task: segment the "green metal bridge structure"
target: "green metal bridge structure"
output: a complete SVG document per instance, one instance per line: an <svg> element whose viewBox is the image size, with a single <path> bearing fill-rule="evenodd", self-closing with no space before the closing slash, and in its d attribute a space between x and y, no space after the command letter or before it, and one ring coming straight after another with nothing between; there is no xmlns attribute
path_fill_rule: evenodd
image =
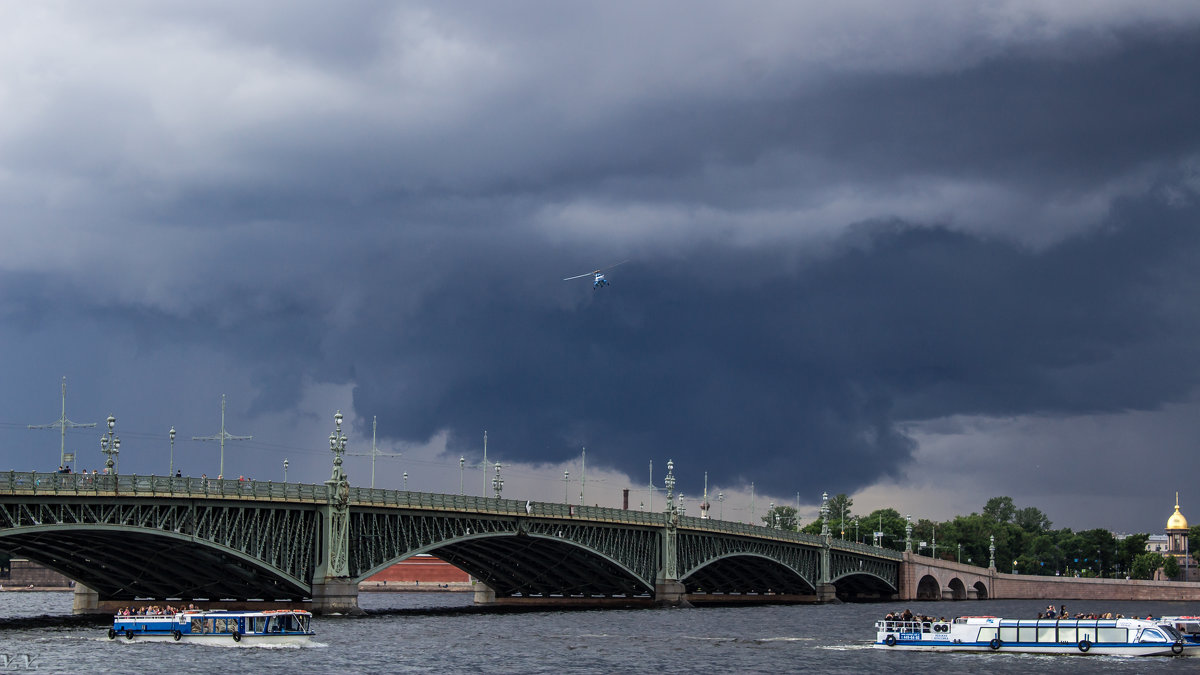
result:
<svg viewBox="0 0 1200 675"><path fill-rule="evenodd" d="M342 468L338 428L333 475L324 485L180 477L0 472L0 548L49 567L76 582L75 612L88 613L155 601L197 601L212 606L268 606L274 603L309 603L315 613L357 613L358 583L399 561L421 553L431 553L470 574L476 583L476 601L518 604L678 604L688 602L766 602L890 598L898 594L902 553L862 544L760 526L683 516L673 499L674 475L668 470L666 511L650 512L507 499L350 487Z"/></svg>

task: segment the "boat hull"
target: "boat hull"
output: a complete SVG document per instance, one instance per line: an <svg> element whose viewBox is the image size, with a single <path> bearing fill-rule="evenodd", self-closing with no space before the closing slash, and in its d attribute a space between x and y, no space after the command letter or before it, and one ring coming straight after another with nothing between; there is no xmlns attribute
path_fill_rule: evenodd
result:
<svg viewBox="0 0 1200 675"><path fill-rule="evenodd" d="M994 650L989 643L977 644L931 643L897 643L894 647L882 642L875 642L872 647L888 650L937 652L1023 653L1034 654L1091 656L1096 655L1121 656L1175 656L1170 645L1165 646L1119 645L1092 644L1086 652L1081 650L1078 645L1066 644L1056 646L1040 644L1005 644Z"/></svg>
<svg viewBox="0 0 1200 675"><path fill-rule="evenodd" d="M234 640L231 635L211 634L182 634L178 640L172 634L146 633L133 633L131 638L121 633L109 639L124 643L161 642L169 643L196 644L209 646L230 647L294 646L304 646L312 643L312 635L241 635L239 640Z"/></svg>

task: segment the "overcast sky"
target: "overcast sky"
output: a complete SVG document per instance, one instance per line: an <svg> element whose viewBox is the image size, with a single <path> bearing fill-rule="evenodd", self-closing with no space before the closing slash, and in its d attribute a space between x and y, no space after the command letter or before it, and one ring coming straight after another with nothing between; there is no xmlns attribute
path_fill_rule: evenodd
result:
<svg viewBox="0 0 1200 675"><path fill-rule="evenodd" d="M226 444L226 475L281 480L324 481L335 409L346 415L351 454L370 453L373 416L383 457L376 463L376 485L444 492L482 492L483 430L490 460L504 463L505 497L578 501L587 447L586 502L619 506L621 488L633 485L632 508L663 505L647 488L651 460L658 486L670 458L693 515L707 479L728 519L749 520L776 500L813 517L822 492L853 494L860 515L883 505L935 521L978 510L996 494L1044 510L1057 527L1161 532L1179 490L1184 514L1200 520L1200 339L1200 6L1193 2L492 3L290 2L8 2L0 27L0 464L22 471L57 467L59 431L26 429L59 418L61 377L67 376L67 418L83 424L116 415L123 473L166 473L170 462L167 429L176 427L175 464L189 475L217 475L218 445L190 440L220 431L220 395L228 395L227 431L255 438ZM76 468L100 468L99 427L67 433ZM563 278L623 261L602 290ZM370 484L371 460L348 459L352 483Z"/></svg>

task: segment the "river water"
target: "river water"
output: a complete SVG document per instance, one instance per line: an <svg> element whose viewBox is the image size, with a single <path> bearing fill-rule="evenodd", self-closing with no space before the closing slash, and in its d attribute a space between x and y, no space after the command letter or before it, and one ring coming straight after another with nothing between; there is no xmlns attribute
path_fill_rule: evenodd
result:
<svg viewBox="0 0 1200 675"><path fill-rule="evenodd" d="M772 606L721 608L495 612L475 610L470 593L363 593L359 604L372 614L364 618L319 617L314 620L318 643L306 648L225 648L178 644L129 643L106 639L107 623L82 624L70 618L71 593L0 592L0 671L21 671L28 664L42 672L99 673L392 673L415 672L472 673L767 673L806 672L829 673L1148 673L1197 672L1200 658L1135 658L990 654L905 653L870 648L873 622L889 609L911 608L915 613L950 617L962 614L989 614L1015 618L1032 617L1048 603L1035 601L942 602ZM1183 603L1067 601L1071 611L1119 612L1128 615L1195 613L1198 608Z"/></svg>

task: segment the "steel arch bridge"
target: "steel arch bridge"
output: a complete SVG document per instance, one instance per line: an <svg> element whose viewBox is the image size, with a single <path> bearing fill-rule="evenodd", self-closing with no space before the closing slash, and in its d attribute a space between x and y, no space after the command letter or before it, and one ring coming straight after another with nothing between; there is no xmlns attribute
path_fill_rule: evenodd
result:
<svg viewBox="0 0 1200 675"><path fill-rule="evenodd" d="M357 582L409 556L429 552L468 572L499 599L641 598L647 601L669 601L673 583L678 594L752 596L766 600L785 595L827 599L833 597L890 596L898 592L900 552L738 523L617 509L349 487L344 480L321 485L143 476L95 476L9 472L0 476L0 548L37 561L94 590L99 601L154 599L270 601L312 601L315 611L341 611L356 605Z"/></svg>

